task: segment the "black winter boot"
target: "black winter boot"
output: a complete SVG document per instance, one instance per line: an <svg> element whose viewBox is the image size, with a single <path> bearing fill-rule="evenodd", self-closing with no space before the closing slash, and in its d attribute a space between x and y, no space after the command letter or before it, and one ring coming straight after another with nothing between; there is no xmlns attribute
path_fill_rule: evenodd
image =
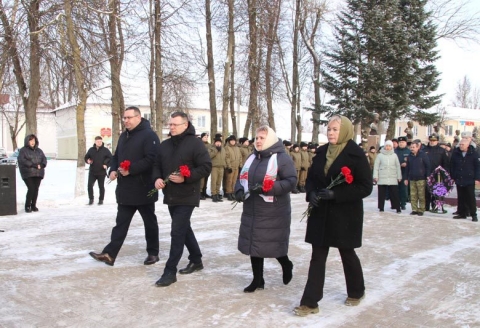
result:
<svg viewBox="0 0 480 328"><path fill-rule="evenodd" d="M229 201L235 201L235 199L232 193L228 193L230 194L227 194L227 197Z"/></svg>
<svg viewBox="0 0 480 328"><path fill-rule="evenodd" d="M293 263L289 260L288 256L282 256L284 257L277 258L278 262L281 264L283 273L282 279L283 277L283 282L286 286L292 279L293 275Z"/></svg>
<svg viewBox="0 0 480 328"><path fill-rule="evenodd" d="M31 213L32 211L31 206L25 206L25 212L27 213Z"/></svg>
<svg viewBox="0 0 480 328"><path fill-rule="evenodd" d="M212 193L212 202L219 202L218 197L218 195L213 195Z"/></svg>
<svg viewBox="0 0 480 328"><path fill-rule="evenodd" d="M263 290L264 288L265 282L263 278L263 274L264 258L254 257L250 256L253 274L253 280L251 284L244 289L245 294L246 293L251 293L255 291L256 290Z"/></svg>

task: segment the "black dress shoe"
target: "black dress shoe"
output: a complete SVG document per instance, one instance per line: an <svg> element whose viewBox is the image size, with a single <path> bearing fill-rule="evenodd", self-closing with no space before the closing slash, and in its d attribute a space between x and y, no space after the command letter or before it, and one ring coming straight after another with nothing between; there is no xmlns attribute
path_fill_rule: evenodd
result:
<svg viewBox="0 0 480 328"><path fill-rule="evenodd" d="M88 205L92 205L94 201L93 199L90 199L88 203Z"/></svg>
<svg viewBox="0 0 480 328"><path fill-rule="evenodd" d="M186 268L179 270L179 273L182 274L190 274L196 271L199 271L203 269L203 263L201 262L196 264L190 261Z"/></svg>
<svg viewBox="0 0 480 328"><path fill-rule="evenodd" d="M466 216L460 215L461 214L454 216L453 219L466 219Z"/></svg>
<svg viewBox="0 0 480 328"><path fill-rule="evenodd" d="M32 210L31 206L26 206L25 209L26 214L27 213L31 213L32 211Z"/></svg>
<svg viewBox="0 0 480 328"><path fill-rule="evenodd" d="M96 260L102 262L110 266L113 266L115 261L108 253L103 253L97 254L99 253L90 252L89 255Z"/></svg>
<svg viewBox="0 0 480 328"><path fill-rule="evenodd" d="M32 211L34 212L38 212L39 210L36 206L32 205L31 208Z"/></svg>
<svg viewBox="0 0 480 328"><path fill-rule="evenodd" d="M98 205L103 205L103 200L99 200L98 203Z"/></svg>
<svg viewBox="0 0 480 328"><path fill-rule="evenodd" d="M417 215L418 213L419 212L413 211L409 214L412 215Z"/></svg>
<svg viewBox="0 0 480 328"><path fill-rule="evenodd" d="M159 256L152 255L148 255L144 262L144 265L151 265L159 261Z"/></svg>
<svg viewBox="0 0 480 328"><path fill-rule="evenodd" d="M459 214L458 211L456 211L451 214L453 215L458 215Z"/></svg>
<svg viewBox="0 0 480 328"><path fill-rule="evenodd" d="M478 222L478 220L477 216L473 216L472 218L472 222Z"/></svg>
<svg viewBox="0 0 480 328"><path fill-rule="evenodd" d="M156 286L159 287L166 287L177 281L175 273L164 273L160 279L156 282Z"/></svg>

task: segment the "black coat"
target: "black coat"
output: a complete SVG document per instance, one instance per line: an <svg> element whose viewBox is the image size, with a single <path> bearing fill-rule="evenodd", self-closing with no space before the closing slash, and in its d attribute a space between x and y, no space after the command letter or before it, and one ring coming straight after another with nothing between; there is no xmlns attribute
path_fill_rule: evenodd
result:
<svg viewBox="0 0 480 328"><path fill-rule="evenodd" d="M459 148L455 148L452 154L450 165L450 175L454 180L457 185L463 187L473 185L475 184L475 180L480 180L480 167L479 156L475 149L470 145L464 157L461 150Z"/></svg>
<svg viewBox="0 0 480 328"><path fill-rule="evenodd" d="M35 135L35 144L32 149L29 145L29 140L32 135L25 136L24 145L25 146L20 149L18 157L18 165L19 169L22 179L25 179L33 177L39 177L43 179L45 174L45 168L47 165L47 160L42 150L38 148L39 142L37 137ZM40 169L38 169L38 165L40 165Z"/></svg>
<svg viewBox="0 0 480 328"><path fill-rule="evenodd" d="M90 175L99 176L105 176L107 171L103 166L105 165L109 167L112 155L109 149L105 147L103 143L98 149L95 144L88 150L85 156L85 163L88 159L92 159L92 163L90 164L89 173Z"/></svg>
<svg viewBox="0 0 480 328"><path fill-rule="evenodd" d="M160 145L159 139L157 135L151 128L149 121L142 119L139 125L130 131L128 129L121 134L118 143L115 153L111 161L110 172L114 171L118 171L119 164L128 159L131 163L129 175L125 176L119 174L117 179L116 196L118 204L127 205L143 205L152 203L158 200L158 194L156 193L151 197L148 196L149 191L153 189L154 185L152 177L152 169L154 161Z"/></svg>
<svg viewBox="0 0 480 328"><path fill-rule="evenodd" d="M155 160L153 177L155 182L159 178L166 181L170 174L178 170L180 166L187 165L192 175L183 182L179 184L168 181L166 186L163 190L164 198L163 203L170 205L188 205L199 206L200 200L200 180L210 174L212 167L211 159L203 142L195 136L195 129L189 121L187 129L182 134L171 137L162 142L157 156Z"/></svg>
<svg viewBox="0 0 480 328"><path fill-rule="evenodd" d="M326 161L326 155L329 143L318 148L307 177L306 183L307 199L309 191L324 189L340 174L341 168L345 166L350 169L354 179L350 185L344 182L332 188L335 196L333 200L320 200L318 207L314 207L310 214L307 223L306 242L318 247L331 247L351 249L361 247L362 243L363 223L363 199L371 194L373 186L372 176L369 163L362 149L350 139L345 147L332 164L325 176L324 169Z"/></svg>
<svg viewBox="0 0 480 328"><path fill-rule="evenodd" d="M427 154L428 157L430 162L430 172L427 172L429 176L439 165L447 171L449 170L449 165L450 165L448 157L446 150L438 145L434 146L426 145L428 146L422 147L423 151Z"/></svg>
<svg viewBox="0 0 480 328"><path fill-rule="evenodd" d="M274 202L265 202L261 196L255 194L248 197L244 202L239 233L238 246L239 251L244 254L256 257L269 258L277 258L287 255L288 251L291 219L291 206L290 193L295 187L297 183L297 178L295 166L290 156L286 153L282 143L279 139L279 141L264 151L254 151L255 158L251 164L248 173L248 183L250 188L258 184L262 184L267 170L267 165L272 154L277 153L277 158L278 170L276 180L272 189L265 194L269 196L274 196ZM235 193L243 188L238 179L235 186Z"/></svg>

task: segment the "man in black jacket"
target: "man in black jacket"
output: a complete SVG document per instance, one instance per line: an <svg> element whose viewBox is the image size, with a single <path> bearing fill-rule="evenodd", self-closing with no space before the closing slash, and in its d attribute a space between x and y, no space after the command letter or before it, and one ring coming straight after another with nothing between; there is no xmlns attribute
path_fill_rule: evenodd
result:
<svg viewBox="0 0 480 328"><path fill-rule="evenodd" d="M478 222L475 193L475 185L480 184L480 166L478 153L476 152L474 147L470 145L470 141L466 138L462 138L459 144L459 147L454 150L452 155L450 168L451 176L455 181L457 190L458 210L458 214L452 218L457 219L465 219L470 214L473 222Z"/></svg>
<svg viewBox="0 0 480 328"><path fill-rule="evenodd" d="M413 140L410 146L410 153L407 160L405 185L410 187L410 193L412 212L409 214L422 216L425 210L425 197L426 181L428 174L430 171L430 162L428 156L420 150L421 145L421 141Z"/></svg>
<svg viewBox="0 0 480 328"><path fill-rule="evenodd" d="M109 149L105 147L101 137L97 136L95 139L95 143L87 152L85 156L85 162L90 165L89 171L88 184L88 191L89 201L88 205L92 205L94 201L94 196L93 187L96 181L98 181L99 193L99 200L98 204L101 205L103 204L104 196L105 192L104 183L106 175L106 171L110 163L112 155Z"/></svg>
<svg viewBox="0 0 480 328"><path fill-rule="evenodd" d="M118 178L116 190L116 195L118 206L116 224L111 233L111 241L100 254L92 252L89 253L93 258L113 267L116 258L125 239L133 216L138 211L143 219L145 227L146 248L148 255L144 262L145 266L159 262L159 238L157 218L155 214L155 203L158 199L157 192L152 196L147 195L154 187L152 177L152 167L160 144L158 136L151 128L149 121L142 118L140 110L133 106L127 108L124 112L123 118L126 129L120 136L117 147L112 158L109 179L114 180Z"/></svg>
<svg viewBox="0 0 480 328"><path fill-rule="evenodd" d="M195 137L195 130L193 126L188 120L188 116L182 112L175 112L170 117L169 126L171 138L162 142L155 161L153 177L155 182L155 188L162 189L164 195L163 202L168 205L168 209L171 216L171 242L170 253L162 276L155 284L160 287L166 287L177 281L176 276L177 266L182 256L185 245L189 253L189 263L186 268L180 270L179 274L189 274L203 269L202 254L194 233L191 227L191 216L195 207L199 207L200 199L200 180L210 174L212 167L210 157L202 141ZM182 172L180 167L188 167L188 172Z"/></svg>
<svg viewBox="0 0 480 328"><path fill-rule="evenodd" d="M449 170L449 160L446 152L443 148L438 145L439 140L438 135L435 133L429 136L429 141L428 145L424 147L423 151L427 154L430 162L430 170L427 174L427 178L439 165L447 171ZM426 188L425 195L425 210L429 212L430 207L434 207L433 203L435 199L432 196L428 188Z"/></svg>

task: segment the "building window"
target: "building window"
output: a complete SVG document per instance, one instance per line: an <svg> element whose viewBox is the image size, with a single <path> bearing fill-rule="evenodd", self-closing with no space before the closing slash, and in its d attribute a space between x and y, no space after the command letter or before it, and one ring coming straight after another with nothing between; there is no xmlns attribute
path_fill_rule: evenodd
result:
<svg viewBox="0 0 480 328"><path fill-rule="evenodd" d="M415 125L412 129L413 136L418 136L418 127L416 126Z"/></svg>
<svg viewBox="0 0 480 328"><path fill-rule="evenodd" d="M431 125L430 124L427 128L427 136L433 135L432 134L433 130Z"/></svg>
<svg viewBox="0 0 480 328"><path fill-rule="evenodd" d="M143 116L143 118L149 121L151 120L151 114L149 113L144 113Z"/></svg>
<svg viewBox="0 0 480 328"><path fill-rule="evenodd" d="M202 127L203 129L206 125L206 117L204 116L198 116L197 119L197 127Z"/></svg>
<svg viewBox="0 0 480 328"><path fill-rule="evenodd" d="M219 117L218 120L218 128L221 129L223 125L222 118L223 117Z"/></svg>
<svg viewBox="0 0 480 328"><path fill-rule="evenodd" d="M445 126L445 135L448 136L453 136L453 126L451 125L447 125L449 126Z"/></svg>
<svg viewBox="0 0 480 328"><path fill-rule="evenodd" d="M398 127L398 134L396 135L401 136L402 136L402 127Z"/></svg>

